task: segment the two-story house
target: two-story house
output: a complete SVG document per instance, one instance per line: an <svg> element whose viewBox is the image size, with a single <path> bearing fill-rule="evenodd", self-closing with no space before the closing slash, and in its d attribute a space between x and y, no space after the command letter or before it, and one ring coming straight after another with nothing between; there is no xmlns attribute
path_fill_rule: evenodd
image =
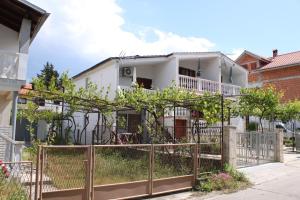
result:
<svg viewBox="0 0 300 200"><path fill-rule="evenodd" d="M0 159L3 159L5 150L4 148L7 148L6 142L14 142L15 136L18 93L21 87L26 81L27 65L28 61L29 47L45 21L49 14L42 9L32 4L25 0L2 0L0 4L0 137Z"/></svg>
<svg viewBox="0 0 300 200"><path fill-rule="evenodd" d="M205 92L218 93L222 93L226 95L238 95L241 88L247 86L248 81L247 70L242 67L220 52L176 52L165 55L136 56L118 57L111 57L106 59L92 67L85 70L73 77L73 79L77 87L85 87L89 82L93 82L100 88L110 87L109 97L113 99L118 91L129 89L135 83L143 85L144 89L148 91L165 88L174 84L181 88L194 91L200 95ZM168 126L175 124L176 128L175 137L188 137L187 127L192 123L188 119L189 114L187 110L178 108L175 113L176 117L175 122L171 112L166 116L165 125ZM133 132L137 130L137 126L141 119L140 113L135 113L129 112L127 113L120 113L126 116L128 129L127 132ZM76 113L77 128L83 128L83 123L84 119L80 113ZM86 132L90 133L96 125L91 114ZM91 133L85 137L85 142L91 143Z"/></svg>
<svg viewBox="0 0 300 200"><path fill-rule="evenodd" d="M300 91L299 87L300 83L300 51L293 52L282 54L278 54L278 50L274 49L272 57L265 58L261 56L255 54L248 51L244 51L235 61L249 71L249 86L254 87L263 87L267 85L272 85L278 90L284 92L284 95L282 101L287 102L291 100L300 99Z"/></svg>

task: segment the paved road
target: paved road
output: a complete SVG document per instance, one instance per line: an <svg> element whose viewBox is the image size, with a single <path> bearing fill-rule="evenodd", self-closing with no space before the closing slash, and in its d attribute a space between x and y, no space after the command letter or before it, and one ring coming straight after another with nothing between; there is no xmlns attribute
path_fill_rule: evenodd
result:
<svg viewBox="0 0 300 200"><path fill-rule="evenodd" d="M245 190L234 193L217 195L218 194L210 194L209 196L205 196L199 197L195 192L189 192L172 195L163 197L156 198L154 199L161 200L175 200L179 199L198 200L202 199L209 200L270 200L300 200L300 154L285 154L285 163L273 163L252 167L242 169L248 176L254 185L252 187Z"/></svg>

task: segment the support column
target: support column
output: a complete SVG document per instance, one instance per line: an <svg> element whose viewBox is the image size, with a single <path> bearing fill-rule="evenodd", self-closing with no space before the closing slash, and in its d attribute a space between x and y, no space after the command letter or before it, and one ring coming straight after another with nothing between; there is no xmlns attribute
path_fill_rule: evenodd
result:
<svg viewBox="0 0 300 200"><path fill-rule="evenodd" d="M278 162L284 162L283 149L283 130L281 129L276 129L275 136L276 141L275 142L275 147L274 151L275 155L275 161Z"/></svg>
<svg viewBox="0 0 300 200"><path fill-rule="evenodd" d="M17 78L20 80L26 80L27 68L28 54L30 43L31 22L31 20L24 18L22 20L21 27L19 33L19 54L20 52L18 66Z"/></svg>
<svg viewBox="0 0 300 200"><path fill-rule="evenodd" d="M234 167L235 169L236 165L236 127L234 126L224 126L223 135L222 154L223 163L225 164L226 163Z"/></svg>
<svg viewBox="0 0 300 200"><path fill-rule="evenodd" d="M11 137L13 141L15 141L16 133L16 128L17 112L17 107L18 95L18 91L14 91L13 93L12 104L12 117L11 115L12 119L12 135ZM11 161L14 161L15 148L14 144L12 144L11 149L11 158L10 156Z"/></svg>

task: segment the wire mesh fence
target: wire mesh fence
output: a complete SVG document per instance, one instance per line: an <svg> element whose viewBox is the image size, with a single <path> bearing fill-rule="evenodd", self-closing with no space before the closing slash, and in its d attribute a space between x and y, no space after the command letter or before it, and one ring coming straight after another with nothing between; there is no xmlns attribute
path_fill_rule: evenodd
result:
<svg viewBox="0 0 300 200"><path fill-rule="evenodd" d="M199 165L198 163L199 168L199 172L198 172L200 175L219 170L221 170L222 166L222 128L220 127L199 127L194 129L193 134L193 141L199 144Z"/></svg>
<svg viewBox="0 0 300 200"><path fill-rule="evenodd" d="M153 161L153 178L155 179L172 177L179 176L188 175L192 175L194 172L193 164L195 159L197 159L195 153L196 144L181 144L171 145L163 144L154 146Z"/></svg>
<svg viewBox="0 0 300 200"><path fill-rule="evenodd" d="M32 162L3 162L1 163L0 164L0 199L3 200L30 200L32 196Z"/></svg>
<svg viewBox="0 0 300 200"><path fill-rule="evenodd" d="M60 190L64 189L81 188L85 187L86 176L88 155L87 147L83 146L71 147L43 147L42 152L42 156L41 169L42 171L40 179L42 183L42 192L47 192Z"/></svg>
<svg viewBox="0 0 300 200"><path fill-rule="evenodd" d="M94 146L94 175L93 177L94 185L101 185L119 183L138 181L144 180L148 180L149 176L150 166L150 161L151 145L100 145L102 146L96 145L98 146Z"/></svg>
<svg viewBox="0 0 300 200"><path fill-rule="evenodd" d="M40 167L39 187L37 196L41 196L45 199L54 194L59 196L68 191L75 195L86 196L92 194L98 197L102 195L112 197L111 191L119 194L113 194L113 198L119 198L123 197L122 191L125 190L133 196L138 194L147 195L162 193L168 191L192 188L193 184L196 179L198 173L202 173L219 169L221 162L213 158L208 157L203 157L201 150L201 144L193 143L184 143L180 144L137 144L115 145L66 146L42 146L40 153L41 160L38 162ZM220 156L213 153L211 156ZM138 186L144 191L139 191Z"/></svg>

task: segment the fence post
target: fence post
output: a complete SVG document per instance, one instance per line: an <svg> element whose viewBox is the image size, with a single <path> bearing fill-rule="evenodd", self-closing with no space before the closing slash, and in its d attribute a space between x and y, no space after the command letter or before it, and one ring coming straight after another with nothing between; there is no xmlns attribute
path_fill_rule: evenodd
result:
<svg viewBox="0 0 300 200"><path fill-rule="evenodd" d="M34 199L37 200L38 200L39 196L38 197L39 193L39 179L40 167L41 151L41 146L38 146L38 151L36 157L36 173L35 177L36 175L35 180L35 190Z"/></svg>
<svg viewBox="0 0 300 200"><path fill-rule="evenodd" d="M149 195L151 196L153 193L153 175L154 159L154 148L153 144L151 144L149 154Z"/></svg>
<svg viewBox="0 0 300 200"><path fill-rule="evenodd" d="M275 144L275 161L280 162L284 162L283 151L283 133L282 129L276 129L275 138L276 139Z"/></svg>
<svg viewBox="0 0 300 200"><path fill-rule="evenodd" d="M91 200L92 186L91 187L92 182L91 179L93 178L92 175L92 147L91 145L87 147L87 149L86 156L87 160L85 160L86 170L86 181L85 185L86 189L86 198L87 200Z"/></svg>
<svg viewBox="0 0 300 200"><path fill-rule="evenodd" d="M261 134L263 133L255 132L256 136L255 134L256 139L255 137L256 145L255 143L256 147L256 157L257 165L259 165L260 155L260 134Z"/></svg>
<svg viewBox="0 0 300 200"><path fill-rule="evenodd" d="M193 172L194 170L194 177L193 182L194 180L193 185L196 186L198 173L198 143L196 143L194 147L194 154L193 152L194 156L193 162L194 166L192 167L194 167ZM199 160L200 158L200 153L199 155Z"/></svg>
<svg viewBox="0 0 300 200"><path fill-rule="evenodd" d="M236 143L236 127L234 126L224 126L223 137L222 152L222 156L223 164L227 163L228 164L234 167L236 167L237 162L236 155L237 154L236 151L237 146Z"/></svg>

